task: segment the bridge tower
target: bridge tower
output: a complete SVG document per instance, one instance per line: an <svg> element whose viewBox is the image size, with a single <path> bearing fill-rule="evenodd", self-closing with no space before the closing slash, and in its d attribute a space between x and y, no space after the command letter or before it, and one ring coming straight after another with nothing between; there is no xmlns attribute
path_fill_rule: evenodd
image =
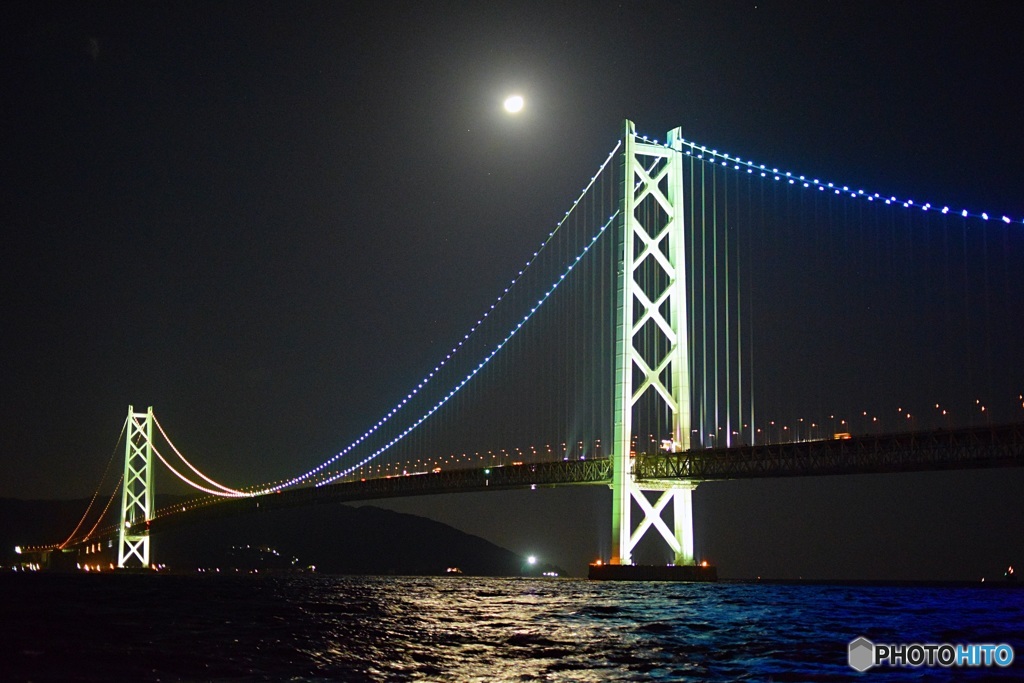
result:
<svg viewBox="0 0 1024 683"><path fill-rule="evenodd" d="M146 412L135 412L130 405L128 409L121 514L119 526L118 568L148 568L150 564L150 542L148 521L153 518L155 502L153 487L152 439L153 423L153 410L150 406Z"/></svg>
<svg viewBox="0 0 1024 683"><path fill-rule="evenodd" d="M639 409L671 416L671 443L662 445L663 434L655 435L657 445L673 451L689 450L691 436L683 206L683 162L681 129L670 131L665 145L638 138L632 121L624 122L622 190L617 248L618 260L613 453L612 565L633 565L633 549L652 526L674 553L675 565L693 565L692 491L697 482L637 482L633 469L634 446L651 448L646 434L640 444L632 443ZM632 514L634 501L644 516L634 527ZM670 528L661 515L671 505L674 525ZM644 491L660 493L653 505Z"/></svg>

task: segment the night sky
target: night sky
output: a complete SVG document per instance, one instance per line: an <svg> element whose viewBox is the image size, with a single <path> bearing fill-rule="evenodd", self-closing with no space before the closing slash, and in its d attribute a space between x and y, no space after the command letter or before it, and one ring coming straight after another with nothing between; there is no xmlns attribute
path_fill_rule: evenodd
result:
<svg viewBox="0 0 1024 683"><path fill-rule="evenodd" d="M104 470L129 404L153 407L179 446L208 473L229 484L257 483L303 472L333 454L406 391L417 372L447 349L559 219L617 141L623 117L657 139L678 125L688 139L795 170L854 181L889 192L1024 219L1024 48L1024 6L1017 2L758 2L418 3L32 3L3 11L0 196L3 375L0 384L0 497L87 498ZM993 578L1011 561L1024 565L1024 473L1003 471L704 484L695 494L698 553L719 564L725 576ZM437 518L522 553L534 553L575 571L607 549L611 494L604 488L395 500L387 505ZM500 104L511 91L526 97L525 112L509 117ZM1008 278L1024 275L1012 261Z"/></svg>

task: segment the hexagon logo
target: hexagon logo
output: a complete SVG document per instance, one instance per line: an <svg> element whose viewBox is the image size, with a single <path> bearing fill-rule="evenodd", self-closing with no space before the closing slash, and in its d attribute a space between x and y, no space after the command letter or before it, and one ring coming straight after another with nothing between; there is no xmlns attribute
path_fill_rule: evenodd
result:
<svg viewBox="0 0 1024 683"><path fill-rule="evenodd" d="M859 637L849 643L848 656L848 662L851 667L859 672L867 671L874 663L874 644L870 641L863 637Z"/></svg>

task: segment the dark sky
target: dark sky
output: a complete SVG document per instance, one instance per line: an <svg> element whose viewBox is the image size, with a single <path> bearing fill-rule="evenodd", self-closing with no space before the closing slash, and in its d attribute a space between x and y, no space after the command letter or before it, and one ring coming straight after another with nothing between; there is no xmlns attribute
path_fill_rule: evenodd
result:
<svg viewBox="0 0 1024 683"><path fill-rule="evenodd" d="M328 458L404 391L415 373L447 348L554 224L613 146L625 116L655 138L680 125L686 138L799 171L858 181L885 191L1024 218L1023 6L1016 2L758 2L420 3L29 3L4 10L0 78L3 372L0 384L0 496L51 498L91 495L129 405L152 406L175 438L211 475L238 485L296 474ZM1022 531L1020 471L976 473L704 485L696 494L698 547L731 575L886 575L971 578L1024 558L1020 540L1003 547L995 529ZM610 496L604 489L405 500L395 507L428 514L523 552L534 552L576 568L605 549ZM921 540L953 533L982 536L967 553ZM526 111L514 118L500 110L503 97L514 90L526 96ZM849 568L870 553L870 569Z"/></svg>

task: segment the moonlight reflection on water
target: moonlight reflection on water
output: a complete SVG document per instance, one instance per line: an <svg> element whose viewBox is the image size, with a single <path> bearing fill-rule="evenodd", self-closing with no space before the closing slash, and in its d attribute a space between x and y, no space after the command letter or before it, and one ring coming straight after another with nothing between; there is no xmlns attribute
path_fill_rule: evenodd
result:
<svg viewBox="0 0 1024 683"><path fill-rule="evenodd" d="M179 681L206 680L486 681L503 680L591 681L630 680L846 680L853 672L846 663L847 643L861 635L878 642L1005 642L1024 653L1024 592L1014 589L955 586L872 586L726 583L708 584L603 583L580 580L316 576L10 575L2 577L8 599L0 631L8 680L108 680L131 677ZM942 680L1013 678L1020 672L1017 664L1007 670L927 670L928 676ZM922 669L891 671L897 678L920 679Z"/></svg>

